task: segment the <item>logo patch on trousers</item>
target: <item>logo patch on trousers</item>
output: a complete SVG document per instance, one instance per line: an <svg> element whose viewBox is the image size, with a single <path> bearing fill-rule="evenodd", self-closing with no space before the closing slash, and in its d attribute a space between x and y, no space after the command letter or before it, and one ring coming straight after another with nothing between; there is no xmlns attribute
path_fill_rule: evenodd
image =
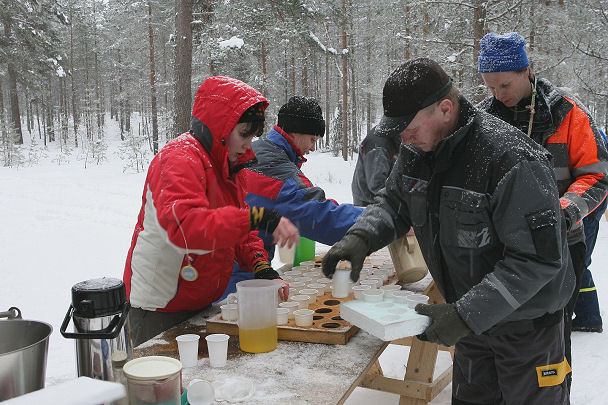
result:
<svg viewBox="0 0 608 405"><path fill-rule="evenodd" d="M553 376L557 375L557 371L556 369L552 369L550 370L543 370L542 373L542 377L546 377Z"/></svg>
<svg viewBox="0 0 608 405"><path fill-rule="evenodd" d="M554 364L549 364L541 366L537 366L536 368L538 383L538 387L546 387L560 385L564 381L567 374L571 372L571 368L564 356L564 360L562 362Z"/></svg>

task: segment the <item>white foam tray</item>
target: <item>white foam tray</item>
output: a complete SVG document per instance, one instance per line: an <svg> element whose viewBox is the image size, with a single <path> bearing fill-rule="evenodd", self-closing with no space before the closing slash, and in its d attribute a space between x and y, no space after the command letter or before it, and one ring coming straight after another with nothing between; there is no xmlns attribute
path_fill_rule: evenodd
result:
<svg viewBox="0 0 608 405"><path fill-rule="evenodd" d="M408 337L420 334L430 325L431 321L429 317L417 313L405 304L397 303L387 300L375 303L361 300L352 300L341 303L340 308L340 316L348 322L385 341L389 341L401 338Z"/></svg>

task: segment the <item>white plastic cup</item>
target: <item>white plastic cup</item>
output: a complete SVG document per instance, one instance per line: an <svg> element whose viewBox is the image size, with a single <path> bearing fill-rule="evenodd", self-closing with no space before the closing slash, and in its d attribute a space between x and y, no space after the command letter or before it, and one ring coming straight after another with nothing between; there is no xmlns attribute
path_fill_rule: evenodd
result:
<svg viewBox="0 0 608 405"><path fill-rule="evenodd" d="M395 303L403 304L407 304L407 296L413 294L409 291L405 290L399 290L397 291L393 291L392 294L392 298Z"/></svg>
<svg viewBox="0 0 608 405"><path fill-rule="evenodd" d="M414 309L417 304L421 303L425 304L428 303L429 297L425 295L419 294L411 294L407 296L406 297L407 304L410 308Z"/></svg>
<svg viewBox="0 0 608 405"><path fill-rule="evenodd" d="M187 397L189 405L208 405L212 404L215 399L215 393L212 385L208 382L204 380L198 379L192 379L187 388Z"/></svg>
<svg viewBox="0 0 608 405"><path fill-rule="evenodd" d="M383 278L382 276L374 275L370 275L367 280L372 280L376 281L376 288L380 289L383 284Z"/></svg>
<svg viewBox="0 0 608 405"><path fill-rule="evenodd" d="M401 290L401 286L396 284L387 284L389 285L384 285L380 287L380 288L386 292L391 291L397 291Z"/></svg>
<svg viewBox="0 0 608 405"><path fill-rule="evenodd" d="M369 285L371 289L377 289L377 280L371 280L368 279L360 281L360 285Z"/></svg>
<svg viewBox="0 0 608 405"><path fill-rule="evenodd" d="M229 336L225 334L210 334L205 337L207 344L209 356L210 366L216 368L220 368L225 366L227 361L227 351Z"/></svg>
<svg viewBox="0 0 608 405"><path fill-rule="evenodd" d="M183 367L193 367L197 365L198 357L198 345L200 336L196 334L186 334L175 337L178 344L179 357Z"/></svg>
<svg viewBox="0 0 608 405"><path fill-rule="evenodd" d="M363 291L363 297L364 301L371 302L380 302L383 300L384 292L383 290L377 289L371 289Z"/></svg>
<svg viewBox="0 0 608 405"><path fill-rule="evenodd" d="M290 289L298 290L304 288L305 288L306 284L305 282L299 281L289 282Z"/></svg>
<svg viewBox="0 0 608 405"><path fill-rule="evenodd" d="M277 324L280 325L287 324L288 322L290 309L288 308L280 307L276 309L277 317Z"/></svg>
<svg viewBox="0 0 608 405"><path fill-rule="evenodd" d="M371 286L369 285L356 285L352 287L355 299L360 300L362 300L364 291L371 289Z"/></svg>
<svg viewBox="0 0 608 405"><path fill-rule="evenodd" d="M306 285L307 288L314 289L318 291L318 296L322 296L329 288L327 284L323 283L317 283L313 282Z"/></svg>
<svg viewBox="0 0 608 405"><path fill-rule="evenodd" d="M307 309L310 301L311 297L307 295L296 295L290 298L291 301L299 303L298 304L298 309Z"/></svg>
<svg viewBox="0 0 608 405"><path fill-rule="evenodd" d="M295 244L292 244L290 248L286 243L285 245L281 246L278 247L279 257L279 259L282 263L293 264L295 255L295 248L296 248Z"/></svg>
<svg viewBox="0 0 608 405"><path fill-rule="evenodd" d="M222 319L229 321L237 321L238 319L238 304L234 303L235 304L225 304L220 306Z"/></svg>
<svg viewBox="0 0 608 405"><path fill-rule="evenodd" d="M315 267L315 261L305 261L300 263L300 266L307 267L305 268L311 269Z"/></svg>
<svg viewBox="0 0 608 405"><path fill-rule="evenodd" d="M288 302L283 302L279 303L279 308L287 308L289 312L288 315L288 319L294 319L294 317L293 312L299 308L299 303L295 301L286 301Z"/></svg>
<svg viewBox="0 0 608 405"><path fill-rule="evenodd" d="M316 302L317 298L319 295L319 291L315 289L310 288L307 288L299 290L299 294L302 295L306 295L310 297L309 300L309 304L312 304Z"/></svg>
<svg viewBox="0 0 608 405"><path fill-rule="evenodd" d="M298 282L309 283L313 281L313 278L311 277L306 276L303 276L295 278L295 281Z"/></svg>
<svg viewBox="0 0 608 405"><path fill-rule="evenodd" d="M237 293L231 293L227 295L227 303L232 304L237 304L238 302L238 297Z"/></svg>
<svg viewBox="0 0 608 405"><path fill-rule="evenodd" d="M336 298L343 298L347 297L350 293L351 283L350 276L350 270L342 269L336 269L332 278L333 282L332 296Z"/></svg>
<svg viewBox="0 0 608 405"><path fill-rule="evenodd" d="M299 309L295 311L294 312L295 322L297 326L303 327L307 327L312 326L313 320L313 315L314 311L311 309Z"/></svg>

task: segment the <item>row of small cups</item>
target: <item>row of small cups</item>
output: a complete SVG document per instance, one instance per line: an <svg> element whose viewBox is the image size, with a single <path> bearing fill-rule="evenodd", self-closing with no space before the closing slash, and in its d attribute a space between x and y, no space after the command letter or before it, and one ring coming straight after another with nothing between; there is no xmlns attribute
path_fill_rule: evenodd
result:
<svg viewBox="0 0 608 405"><path fill-rule="evenodd" d="M379 302L385 299L391 300L397 303L407 304L409 308L414 308L419 303L427 303L429 299L428 296L405 290L401 290L399 285L388 285L384 286L380 289L374 289L366 285L357 285L353 287L355 299L361 299L368 302Z"/></svg>
<svg viewBox="0 0 608 405"><path fill-rule="evenodd" d="M295 319L295 325L303 327L312 326L313 316L314 310L306 308L298 309L298 303L293 301L288 301L279 304L279 308L277 308L277 324L280 325L287 324L289 319Z"/></svg>

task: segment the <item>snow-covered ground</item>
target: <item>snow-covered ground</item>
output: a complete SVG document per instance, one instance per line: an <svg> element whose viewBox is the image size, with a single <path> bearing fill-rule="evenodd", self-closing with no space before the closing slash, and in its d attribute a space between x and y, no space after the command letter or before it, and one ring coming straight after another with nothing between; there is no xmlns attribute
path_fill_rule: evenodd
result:
<svg viewBox="0 0 608 405"><path fill-rule="evenodd" d="M51 145L38 164L32 167L0 168L0 266L3 278L0 284L0 312L17 305L26 319L46 321L53 326L47 365L47 387L76 377L74 342L62 337L59 330L71 299L70 288L77 282L103 276L122 278L124 263L140 204L145 173L123 172L124 162L120 159L118 134L109 129L107 159L102 165L88 164L85 170L81 151L73 151L68 162L57 163L57 145ZM603 405L608 397L608 386L602 383L608 360L608 343L605 334L573 333L574 380L571 403L577 405ZM324 188L328 196L342 202L352 202L350 187L355 160L346 162L330 153L313 152L302 169L315 184ZM602 305L608 304L608 227L603 218L592 266ZM407 348L390 346L381 359L386 376L403 377ZM348 404L398 404L398 396L358 388L350 397ZM431 404L450 404L449 387L434 400ZM325 251L327 246L317 245L317 252ZM449 359L440 359L439 365L449 364Z"/></svg>

